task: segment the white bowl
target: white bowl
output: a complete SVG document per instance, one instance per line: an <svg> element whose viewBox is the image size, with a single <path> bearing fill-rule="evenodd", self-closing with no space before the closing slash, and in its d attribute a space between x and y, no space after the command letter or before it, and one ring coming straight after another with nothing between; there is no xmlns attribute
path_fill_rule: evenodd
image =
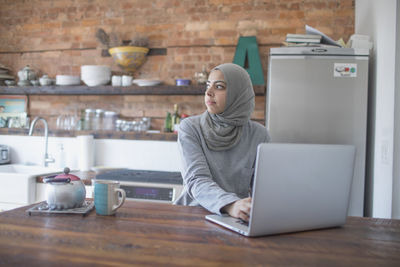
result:
<svg viewBox="0 0 400 267"><path fill-rule="evenodd" d="M105 85L111 80L109 79L105 79L97 78L99 79L93 78L95 79L87 79L81 80L88 86L96 86Z"/></svg>
<svg viewBox="0 0 400 267"><path fill-rule="evenodd" d="M89 86L95 86L104 85L108 83L111 79L111 70L109 66L93 65L85 65L81 66L81 78L84 83Z"/></svg>
<svg viewBox="0 0 400 267"><path fill-rule="evenodd" d="M56 75L56 85L79 85L81 80L79 76L63 75Z"/></svg>
<svg viewBox="0 0 400 267"><path fill-rule="evenodd" d="M106 66L105 66L85 65L83 66L81 66L81 76L83 77L102 76L107 76L111 74L111 70L110 67Z"/></svg>
<svg viewBox="0 0 400 267"><path fill-rule="evenodd" d="M110 67L106 65L82 65L81 68L81 70L88 71L97 71L101 69L104 70L110 70Z"/></svg>
<svg viewBox="0 0 400 267"><path fill-rule="evenodd" d="M111 80L111 77L109 75L105 75L106 74L102 75L87 75L81 76L81 79L82 81L87 80L101 80L106 79Z"/></svg>
<svg viewBox="0 0 400 267"><path fill-rule="evenodd" d="M111 72L111 70L109 66L95 65L84 65L82 66L81 67L81 73L90 74L96 74L101 73L106 74Z"/></svg>

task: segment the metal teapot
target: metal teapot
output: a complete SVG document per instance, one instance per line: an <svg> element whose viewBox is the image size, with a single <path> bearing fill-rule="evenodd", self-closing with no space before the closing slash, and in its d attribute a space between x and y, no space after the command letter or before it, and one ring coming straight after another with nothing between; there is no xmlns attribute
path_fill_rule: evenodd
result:
<svg viewBox="0 0 400 267"><path fill-rule="evenodd" d="M19 81L18 84L20 86L30 86L32 81L36 80L36 75L33 69L30 68L28 64L27 66L26 66L18 72Z"/></svg>
<svg viewBox="0 0 400 267"><path fill-rule="evenodd" d="M36 74L34 70L27 65L28 66L26 66L18 72L18 76L20 81L25 81L36 80Z"/></svg>
<svg viewBox="0 0 400 267"><path fill-rule="evenodd" d="M75 175L69 174L70 170L68 167L64 168L64 173L56 176L49 176L43 179L46 184L47 184L45 193L46 197L46 201L50 210L60 210L81 207L84 202L86 195L86 191L85 186L81 179Z"/></svg>

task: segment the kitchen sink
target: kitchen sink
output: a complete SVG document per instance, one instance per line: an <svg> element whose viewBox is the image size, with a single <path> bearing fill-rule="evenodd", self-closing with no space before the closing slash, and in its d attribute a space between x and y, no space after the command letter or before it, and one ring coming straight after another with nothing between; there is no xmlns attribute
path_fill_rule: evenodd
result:
<svg viewBox="0 0 400 267"><path fill-rule="evenodd" d="M8 208L0 208L0 210L17 207L34 203L36 198L36 177L40 175L50 175L50 174L62 172L62 170L58 168L45 167L36 165L11 164L9 165L0 165L0 204Z"/></svg>

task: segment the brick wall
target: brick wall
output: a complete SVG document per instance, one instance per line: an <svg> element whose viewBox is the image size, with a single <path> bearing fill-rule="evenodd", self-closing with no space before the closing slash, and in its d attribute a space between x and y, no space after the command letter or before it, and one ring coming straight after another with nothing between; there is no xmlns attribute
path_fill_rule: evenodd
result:
<svg viewBox="0 0 400 267"><path fill-rule="evenodd" d="M104 47L95 39L95 32L100 26L109 33L114 32L123 40L128 40L136 36L148 36L150 48L167 48L167 55L149 56L143 66L134 74L135 78L154 78L161 79L168 84L173 84L176 78L193 78L194 73L204 66L208 69L220 63L232 61L238 36L257 36L265 80L267 76L267 56L269 48L278 46L285 38L286 33L304 33L304 25L308 24L319 29L333 38L347 40L354 31L354 0L175 0L120 0L116 1L98 0L0 0L0 63L10 67L15 75L18 70L28 64L41 74L48 74L51 78L58 74L79 75L81 65L94 64L103 64L110 65L114 73L122 73L109 57L102 57L101 52ZM39 114L54 117L59 113L90 106L97 108L111 108L125 115L137 116L143 110L147 114L161 119L167 110L171 111L175 102L181 103L185 112L189 114L197 114L203 111L202 96L64 96L60 97L44 96L31 96L30 101L30 112L32 116ZM254 118L263 121L265 97L258 97Z"/></svg>

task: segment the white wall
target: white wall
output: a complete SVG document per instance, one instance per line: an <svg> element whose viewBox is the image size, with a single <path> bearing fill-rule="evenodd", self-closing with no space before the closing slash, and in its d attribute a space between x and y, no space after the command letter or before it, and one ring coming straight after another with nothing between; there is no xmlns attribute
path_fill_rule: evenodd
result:
<svg viewBox="0 0 400 267"><path fill-rule="evenodd" d="M94 151L95 157L94 162L94 166L118 167L146 170L171 171L180 171L180 160L177 142L165 141L148 141L126 140L100 139L95 139L95 147ZM42 164L44 155L44 137L40 136L24 136L0 135L0 144L5 144L11 147L11 153L12 163L21 163ZM79 149L77 139L75 138L53 137L49 137L49 154L56 159L56 163L48 165L51 167L57 164L58 160L58 148L59 144L63 144L66 153L66 165L72 169L78 169L78 153Z"/></svg>
<svg viewBox="0 0 400 267"><path fill-rule="evenodd" d="M397 0L356 0L356 11L355 15L356 21L355 29L357 34L363 34L371 36L374 46L371 56L370 64L369 97L369 117L368 136L369 134L367 163L368 165L366 187L366 207L365 212L367 216L390 218L392 214L393 173L394 169L393 163L395 123L394 124L395 112L395 80L396 74L395 70L396 58L396 20Z"/></svg>

